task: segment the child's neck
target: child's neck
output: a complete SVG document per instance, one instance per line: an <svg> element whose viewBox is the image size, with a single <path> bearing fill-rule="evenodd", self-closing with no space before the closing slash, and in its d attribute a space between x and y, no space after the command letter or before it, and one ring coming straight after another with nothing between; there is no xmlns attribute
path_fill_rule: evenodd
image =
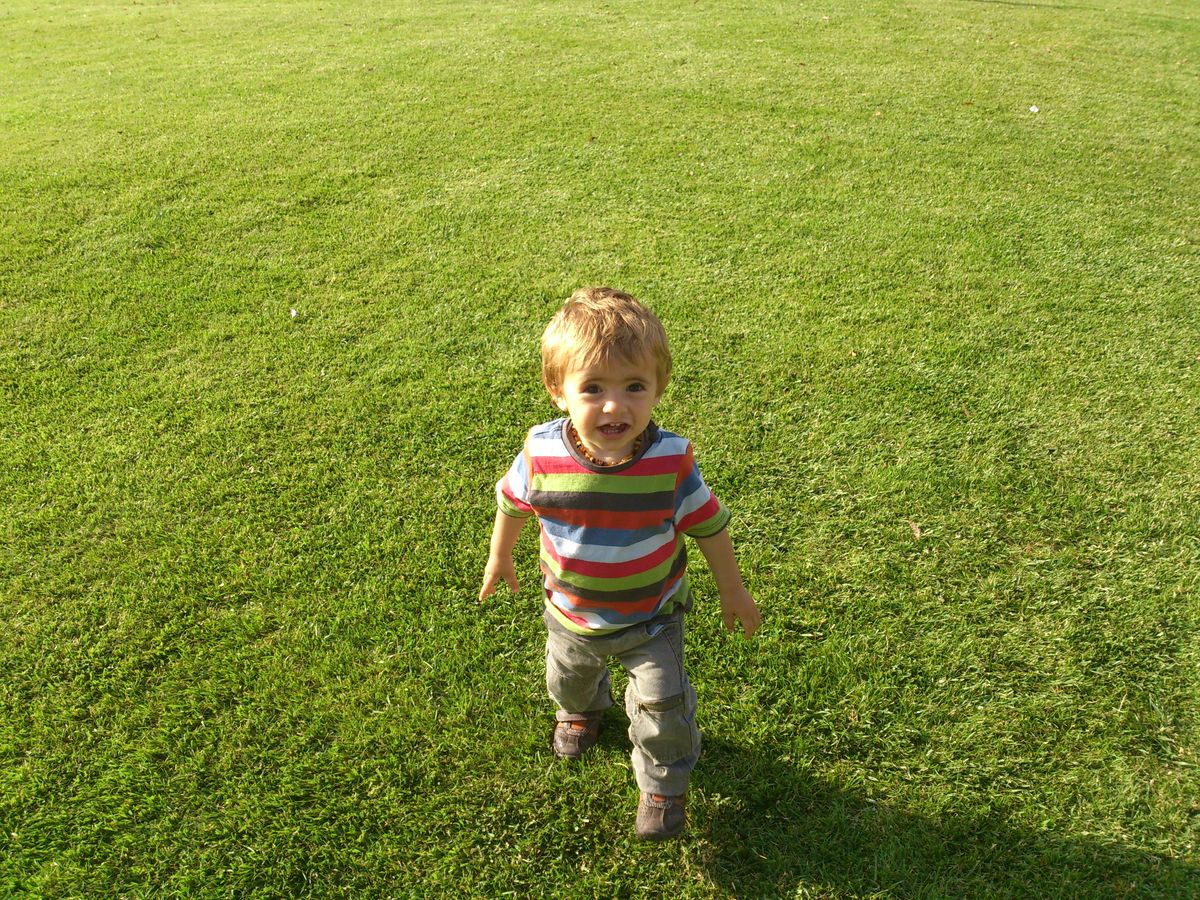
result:
<svg viewBox="0 0 1200 900"><path fill-rule="evenodd" d="M594 465L602 467L611 467L621 465L630 461L636 457L641 450L643 441L643 435L639 435L635 438L629 453L618 459L608 460L599 458L586 447L573 423L568 420L568 437L582 456L588 461Z"/></svg>

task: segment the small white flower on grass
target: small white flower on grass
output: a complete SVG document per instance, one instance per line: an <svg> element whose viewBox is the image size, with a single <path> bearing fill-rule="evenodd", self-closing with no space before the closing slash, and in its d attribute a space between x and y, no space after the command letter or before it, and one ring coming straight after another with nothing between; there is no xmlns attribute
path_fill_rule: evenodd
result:
<svg viewBox="0 0 1200 900"><path fill-rule="evenodd" d="M298 316L298 312L296 308L291 308L290 311L290 315L292 318L296 318Z"/></svg>
<svg viewBox="0 0 1200 900"><path fill-rule="evenodd" d="M1032 105L1029 109L1030 112L1035 114L1039 112L1039 110L1038 106L1034 105Z"/></svg>

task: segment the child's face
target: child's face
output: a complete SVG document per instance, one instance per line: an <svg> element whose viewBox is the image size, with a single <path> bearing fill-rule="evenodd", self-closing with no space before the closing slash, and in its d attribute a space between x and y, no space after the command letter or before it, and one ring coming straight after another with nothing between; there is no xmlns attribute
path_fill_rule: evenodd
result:
<svg viewBox="0 0 1200 900"><path fill-rule="evenodd" d="M631 453L635 442L649 424L653 410L665 385L658 385L655 365L651 360L634 363L615 361L608 364L598 364L570 370L564 378L558 393L552 396L559 409L567 413L585 447L596 459L610 463L619 462Z"/></svg>

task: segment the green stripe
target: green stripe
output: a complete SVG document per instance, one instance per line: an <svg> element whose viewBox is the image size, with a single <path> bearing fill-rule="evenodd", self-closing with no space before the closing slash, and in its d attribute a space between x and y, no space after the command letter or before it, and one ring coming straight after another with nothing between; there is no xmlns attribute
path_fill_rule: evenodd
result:
<svg viewBox="0 0 1200 900"><path fill-rule="evenodd" d="M731 518L731 513L722 505L719 511L707 520L699 523L685 532L689 536L695 538L709 537L718 533L726 527Z"/></svg>
<svg viewBox="0 0 1200 900"><path fill-rule="evenodd" d="M572 572L565 572L551 559L544 552L541 556L542 562L554 573L555 577L564 582L584 589L616 592L649 586L664 579L668 576L682 549L682 544L678 544L674 553L658 566L644 572L620 578L608 578L582 575Z"/></svg>
<svg viewBox="0 0 1200 900"><path fill-rule="evenodd" d="M528 518L533 515L531 512L517 508L511 502L502 492L497 492L497 499L500 510L507 515L516 518Z"/></svg>
<svg viewBox="0 0 1200 900"><path fill-rule="evenodd" d="M673 491L676 483L676 474L632 476L626 475L605 475L585 473L573 473L556 474L538 473L531 478L531 491L574 493L649 494Z"/></svg>
<svg viewBox="0 0 1200 900"><path fill-rule="evenodd" d="M578 626L564 615L547 597L545 601L545 607L560 625L574 633L582 635L610 634L639 623L632 623L609 628L592 630ZM686 574L675 594L657 611L647 619L668 615L674 611L676 607L686 603L690 589Z"/></svg>
<svg viewBox="0 0 1200 900"><path fill-rule="evenodd" d="M556 620L560 624L565 628L574 633L581 635L588 635L619 631L623 626L618 626L604 631L587 629L579 626L565 616L548 598L545 601L545 607Z"/></svg>

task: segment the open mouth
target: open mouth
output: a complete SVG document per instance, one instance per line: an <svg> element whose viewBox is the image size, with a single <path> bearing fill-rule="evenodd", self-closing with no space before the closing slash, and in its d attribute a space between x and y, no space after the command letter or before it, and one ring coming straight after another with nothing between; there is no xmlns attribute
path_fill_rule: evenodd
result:
<svg viewBox="0 0 1200 900"><path fill-rule="evenodd" d="M621 435L629 429L629 424L610 424L601 426L597 429L607 437L616 437Z"/></svg>

